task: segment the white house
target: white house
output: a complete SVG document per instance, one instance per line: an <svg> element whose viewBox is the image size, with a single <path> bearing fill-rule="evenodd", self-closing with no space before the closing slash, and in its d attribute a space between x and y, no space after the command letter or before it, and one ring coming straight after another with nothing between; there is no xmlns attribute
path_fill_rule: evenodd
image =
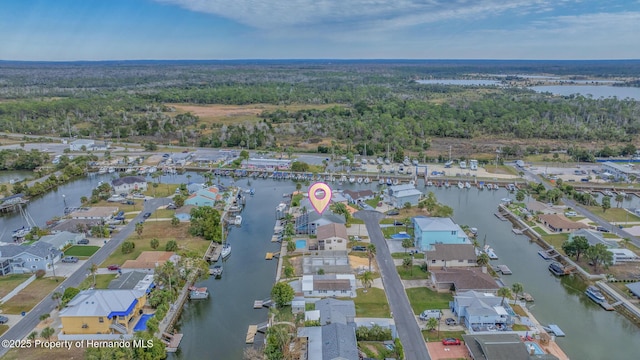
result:
<svg viewBox="0 0 640 360"><path fill-rule="evenodd" d="M125 193L129 193L133 191L143 191L147 190L147 182L145 178L141 176L128 176L112 180L112 185L113 191L117 194Z"/></svg>
<svg viewBox="0 0 640 360"><path fill-rule="evenodd" d="M356 297L356 279L354 274L333 274L331 275L303 275L302 282L302 290L305 297L352 297Z"/></svg>
<svg viewBox="0 0 640 360"><path fill-rule="evenodd" d="M404 184L402 185L392 186L388 188L388 202L394 207L400 208L404 206L407 202L413 206L417 205L422 195L422 192L416 189L414 185L408 184Z"/></svg>
<svg viewBox="0 0 640 360"><path fill-rule="evenodd" d="M348 238L346 226L344 224L333 223L324 225L318 227L316 231L319 248L319 250L346 250L347 248Z"/></svg>
<svg viewBox="0 0 640 360"><path fill-rule="evenodd" d="M50 235L46 235L41 237L39 241L47 243L57 249L62 250L65 246L69 245L73 245L77 244L77 241L82 239L83 235L79 233L73 233L66 231L62 231Z"/></svg>

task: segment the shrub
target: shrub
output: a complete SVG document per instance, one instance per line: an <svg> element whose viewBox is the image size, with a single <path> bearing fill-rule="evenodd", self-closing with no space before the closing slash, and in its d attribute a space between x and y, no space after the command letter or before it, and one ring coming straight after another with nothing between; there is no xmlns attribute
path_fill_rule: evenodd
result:
<svg viewBox="0 0 640 360"><path fill-rule="evenodd" d="M178 250L178 246L176 241L174 240L170 240L166 243L165 250L166 251L171 252L176 251Z"/></svg>
<svg viewBox="0 0 640 360"><path fill-rule="evenodd" d="M46 271L42 269L40 269L35 272L35 274L37 279L39 279L45 276L46 275Z"/></svg>
<svg viewBox="0 0 640 360"><path fill-rule="evenodd" d="M128 254L132 252L135 248L135 244L131 241L124 241L121 246L121 250L123 254Z"/></svg>
<svg viewBox="0 0 640 360"><path fill-rule="evenodd" d="M383 329L380 325L375 324L370 327L363 326L356 328L356 336L358 341L380 341L391 340L392 338L390 329Z"/></svg>

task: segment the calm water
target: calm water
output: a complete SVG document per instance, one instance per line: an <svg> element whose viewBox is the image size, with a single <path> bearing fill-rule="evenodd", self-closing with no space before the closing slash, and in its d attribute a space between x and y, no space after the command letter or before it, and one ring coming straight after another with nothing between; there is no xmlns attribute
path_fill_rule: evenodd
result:
<svg viewBox="0 0 640 360"><path fill-rule="evenodd" d="M498 81L492 80L479 80L471 79L467 80L459 79L435 79L431 80L418 80L415 82L422 84L439 84L448 85L471 86L477 86L498 85L502 84Z"/></svg>
<svg viewBox="0 0 640 360"><path fill-rule="evenodd" d="M616 97L619 99L632 98L630 99L640 100L640 88L630 87L617 87L605 85L601 86L581 85L566 85L562 86L558 85L552 85L550 86L535 86L529 88L539 92L548 92L559 95L568 96L574 94L579 94L585 96L591 95L594 98L599 98Z"/></svg>
<svg viewBox="0 0 640 360"><path fill-rule="evenodd" d="M34 177L33 176L33 172L29 171L0 171L0 184L3 183L9 183L10 181L18 179L18 180L22 180L30 178Z"/></svg>

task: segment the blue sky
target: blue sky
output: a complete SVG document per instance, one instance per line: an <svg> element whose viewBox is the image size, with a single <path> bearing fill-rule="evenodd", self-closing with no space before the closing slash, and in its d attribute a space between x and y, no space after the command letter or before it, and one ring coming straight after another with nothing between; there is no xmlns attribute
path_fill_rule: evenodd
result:
<svg viewBox="0 0 640 360"><path fill-rule="evenodd" d="M640 59L640 0L295 0L0 0L0 60L35 60L56 61L79 60L176 59L294 59L298 58L395 59Z"/></svg>

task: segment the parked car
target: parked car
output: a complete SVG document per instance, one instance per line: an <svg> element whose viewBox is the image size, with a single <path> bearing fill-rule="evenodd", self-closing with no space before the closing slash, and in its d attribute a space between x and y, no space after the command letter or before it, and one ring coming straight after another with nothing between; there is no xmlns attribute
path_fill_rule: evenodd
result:
<svg viewBox="0 0 640 360"><path fill-rule="evenodd" d="M457 323L455 319L453 318L448 318L445 320L445 324L450 326L452 325L456 325Z"/></svg>
<svg viewBox="0 0 640 360"><path fill-rule="evenodd" d="M364 246L353 246L352 249L352 251L366 251L366 247Z"/></svg>
<svg viewBox="0 0 640 360"><path fill-rule="evenodd" d="M112 264L107 267L107 269L111 271L115 271L120 270L120 266L116 264Z"/></svg>
<svg viewBox="0 0 640 360"><path fill-rule="evenodd" d="M143 214L143 218L146 219L150 217L151 215L151 213L150 212L146 212Z"/></svg>
<svg viewBox="0 0 640 360"><path fill-rule="evenodd" d="M1 315L0 316L0 324L4 324L8 322L9 321L8 317Z"/></svg>
<svg viewBox="0 0 640 360"><path fill-rule="evenodd" d="M461 341L459 339L455 338L446 338L442 340L442 344L445 345L461 345Z"/></svg>
<svg viewBox="0 0 640 360"><path fill-rule="evenodd" d="M397 210L391 210L389 211L385 214L393 216L395 215L399 215L399 211Z"/></svg>
<svg viewBox="0 0 640 360"><path fill-rule="evenodd" d="M393 224L395 225L393 226L404 226L404 223L401 221L395 220Z"/></svg>
<svg viewBox="0 0 640 360"><path fill-rule="evenodd" d="M77 257L71 256L65 256L61 261L64 263L77 263L79 259Z"/></svg>
<svg viewBox="0 0 640 360"><path fill-rule="evenodd" d="M175 204L171 203L165 208L168 209L173 210L177 209L177 206Z"/></svg>
<svg viewBox="0 0 640 360"><path fill-rule="evenodd" d="M89 240L85 238L83 239L82 239L78 241L77 240L77 244L80 244L85 245L89 244Z"/></svg>
<svg viewBox="0 0 640 360"><path fill-rule="evenodd" d="M577 212L573 211L568 211L564 213L565 216L570 217L574 217L578 215Z"/></svg>
<svg viewBox="0 0 640 360"><path fill-rule="evenodd" d="M440 319L441 313L441 311L439 310L424 310L419 316L420 320L428 320L429 318L433 318Z"/></svg>
<svg viewBox="0 0 640 360"><path fill-rule="evenodd" d="M596 229L597 231L604 232L608 232L606 233L611 232L608 229L602 226L598 226Z"/></svg>

